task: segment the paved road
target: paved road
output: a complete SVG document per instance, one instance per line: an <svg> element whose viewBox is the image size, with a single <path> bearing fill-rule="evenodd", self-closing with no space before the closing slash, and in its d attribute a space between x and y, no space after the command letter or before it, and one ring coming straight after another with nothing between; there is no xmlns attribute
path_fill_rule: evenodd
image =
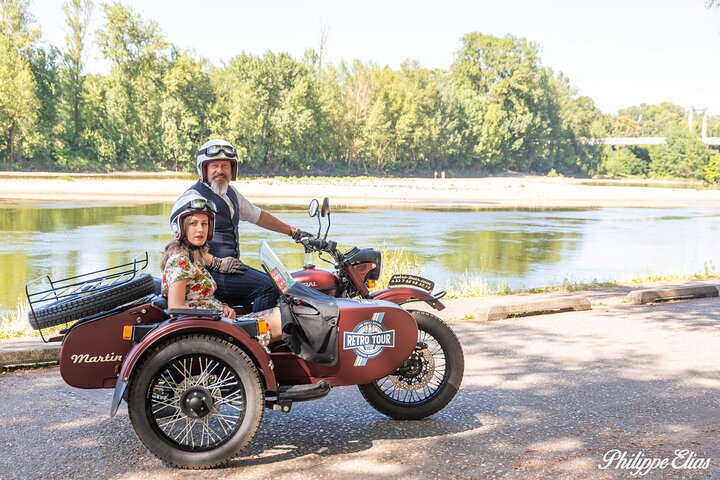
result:
<svg viewBox="0 0 720 480"><path fill-rule="evenodd" d="M296 405L290 415L267 411L260 432L249 448L227 468L203 472L203 479L235 478L260 479L282 475L282 479L361 478L365 479L488 478L720 478L720 300L716 298L638 307L622 306L596 307L593 311L556 314L495 322L454 324L465 348L466 370L461 392L445 410L423 422L392 422L368 407L355 388L339 388L322 400ZM0 376L0 478L187 478L188 472L168 469L145 450L133 433L125 410L112 420L108 415L111 391L75 389L64 385L56 368L10 372ZM644 476L630 476L632 470L616 468L600 469L605 453L613 449L626 452L626 456L675 459L674 450L687 449L695 455L694 466L701 466L699 459L711 459L708 468L684 469L656 469Z"/></svg>

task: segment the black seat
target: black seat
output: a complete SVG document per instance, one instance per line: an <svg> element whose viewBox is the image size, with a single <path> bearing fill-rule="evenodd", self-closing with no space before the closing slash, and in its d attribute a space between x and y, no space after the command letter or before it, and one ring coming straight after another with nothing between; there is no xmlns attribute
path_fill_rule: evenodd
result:
<svg viewBox="0 0 720 480"><path fill-rule="evenodd" d="M168 305L167 298L161 295L157 294L158 295L155 295L150 299L148 303L150 303L162 309L162 310L166 310L168 309Z"/></svg>

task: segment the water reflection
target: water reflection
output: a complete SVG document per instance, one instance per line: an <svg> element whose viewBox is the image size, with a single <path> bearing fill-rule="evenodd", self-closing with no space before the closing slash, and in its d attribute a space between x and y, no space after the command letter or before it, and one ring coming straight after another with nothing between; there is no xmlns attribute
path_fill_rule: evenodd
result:
<svg viewBox="0 0 720 480"><path fill-rule="evenodd" d="M716 209L699 207L678 209L609 209L558 211L460 211L357 209L333 212L330 236L342 246L379 247L402 250L420 257L424 275L434 280L440 289L467 272L482 276L491 284L507 283L511 288L534 287L557 283L567 278L577 281L624 279L652 274L677 274L701 271L707 260L717 265L714 240L720 231L720 217ZM14 309L26 282L41 275L62 278L125 263L142 252L149 252L149 272L158 275L160 252L170 238L168 222L171 204L125 206L97 203L18 203L0 205L0 232L5 240L0 247L0 310ZM287 238L249 224L242 224L240 246L245 262L258 267L257 252L261 240L267 240L290 269L297 269L303 264L303 250ZM317 231L317 221L306 216L306 210L267 206L269 210L287 222L309 231ZM328 266L316 259L318 266Z"/></svg>
<svg viewBox="0 0 720 480"><path fill-rule="evenodd" d="M447 251L440 258L443 266L449 271L488 272L493 276L502 275L520 276L528 272L537 263L556 263L561 261L564 253L570 253L576 250L577 239L580 235L576 232L565 232L518 230L481 230L477 231L456 231L447 240Z"/></svg>

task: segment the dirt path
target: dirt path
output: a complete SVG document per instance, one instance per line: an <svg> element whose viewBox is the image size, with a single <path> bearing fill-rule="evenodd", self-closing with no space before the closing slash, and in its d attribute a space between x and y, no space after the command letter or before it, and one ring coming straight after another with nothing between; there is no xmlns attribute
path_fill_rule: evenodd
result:
<svg viewBox="0 0 720 480"><path fill-rule="evenodd" d="M493 177L473 179L434 179L428 178L354 179L349 177L336 179L291 179L281 178L241 179L233 183L237 189L252 201L262 204L289 205L306 205L311 198L329 196L334 205L356 206L463 208L579 208L602 207L670 207L700 204L720 205L720 190L681 188L651 188L619 183L615 185L593 185L578 179L535 177ZM1 174L0 179L0 200L69 201L118 201L136 203L171 202L194 182L194 177L152 176L145 174L105 177L89 176L15 175Z"/></svg>

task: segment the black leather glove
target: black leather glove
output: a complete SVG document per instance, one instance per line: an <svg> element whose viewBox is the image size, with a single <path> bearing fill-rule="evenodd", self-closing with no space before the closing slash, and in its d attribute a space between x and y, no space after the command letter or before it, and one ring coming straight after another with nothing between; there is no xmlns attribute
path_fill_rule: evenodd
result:
<svg viewBox="0 0 720 480"><path fill-rule="evenodd" d="M297 241L303 238L307 238L315 236L313 234L293 227L290 235L293 240Z"/></svg>
<svg viewBox="0 0 720 480"><path fill-rule="evenodd" d="M208 267L209 270L221 273L241 275L247 271L249 267L240 260L233 257L224 257L222 258L214 257Z"/></svg>

